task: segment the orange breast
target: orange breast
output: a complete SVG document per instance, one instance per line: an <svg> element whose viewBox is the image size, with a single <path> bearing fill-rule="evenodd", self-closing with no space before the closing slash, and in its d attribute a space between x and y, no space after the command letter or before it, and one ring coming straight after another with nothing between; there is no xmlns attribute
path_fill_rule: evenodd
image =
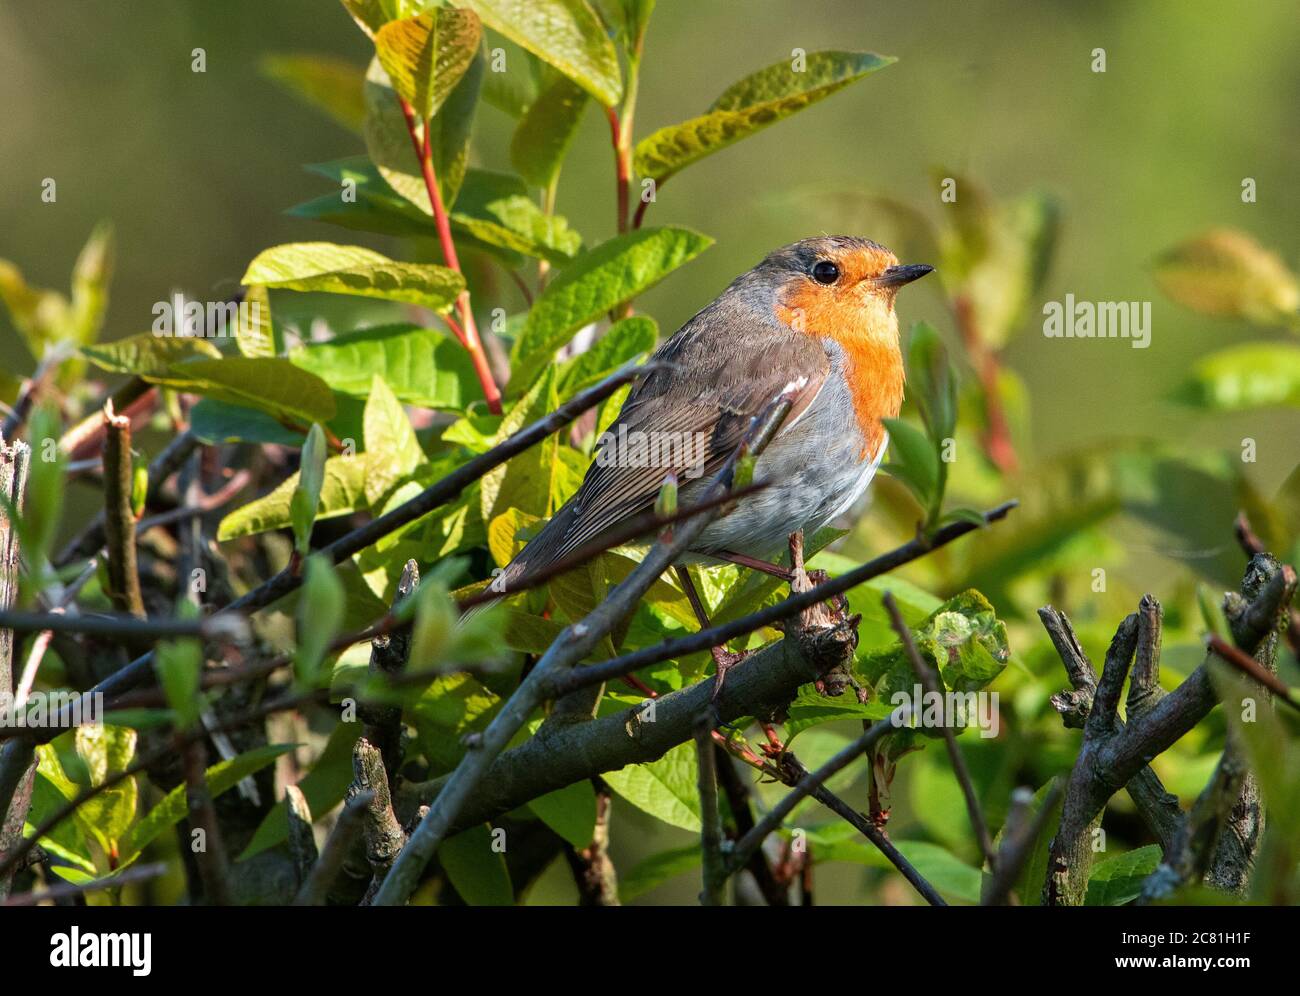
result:
<svg viewBox="0 0 1300 996"><path fill-rule="evenodd" d="M799 289L777 305L777 316L793 329L815 336L830 338L840 346L845 359L845 375L863 445L859 455L861 459L873 458L879 451L885 431L880 419L898 417L903 398L905 371L892 302L875 296L846 298L823 293L810 287Z"/></svg>

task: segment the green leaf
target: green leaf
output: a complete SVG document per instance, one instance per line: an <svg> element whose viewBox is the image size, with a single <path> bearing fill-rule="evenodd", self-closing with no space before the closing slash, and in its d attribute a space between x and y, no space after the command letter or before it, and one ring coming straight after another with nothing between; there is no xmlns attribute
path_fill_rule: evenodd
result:
<svg viewBox="0 0 1300 996"><path fill-rule="evenodd" d="M533 102L517 125L510 146L510 163L529 184L548 190L557 178L564 159L575 135L588 99L587 93L566 77L559 77Z"/></svg>
<svg viewBox="0 0 1300 996"><path fill-rule="evenodd" d="M247 289L237 314L233 332L237 348L241 355L249 357L275 357L282 351L283 337L274 325L267 288L260 286L254 286Z"/></svg>
<svg viewBox="0 0 1300 996"><path fill-rule="evenodd" d="M409 419L400 402L382 378L375 374L364 414L364 439L368 465L366 488L368 501L372 504L379 502L392 486L412 473L426 460Z"/></svg>
<svg viewBox="0 0 1300 996"><path fill-rule="evenodd" d="M536 300L512 353L516 364L512 380L527 385L536 372L551 361L554 351L566 342L576 330L652 286L712 244L712 239L685 228L645 228L615 237L579 256L556 276Z"/></svg>
<svg viewBox="0 0 1300 996"><path fill-rule="evenodd" d="M590 781L580 781L529 801L529 808L548 826L574 847L584 848L592 843L596 817L596 797Z"/></svg>
<svg viewBox="0 0 1300 996"><path fill-rule="evenodd" d="M374 377L381 377L401 403L461 412L482 396L468 353L461 345L438 330L420 328L409 323L371 328L339 335L326 342L312 343L291 352L289 358L294 364L317 375L340 393L360 398L367 397Z"/></svg>
<svg viewBox="0 0 1300 996"><path fill-rule="evenodd" d="M345 515L368 507L365 492L367 461L363 455L330 457L325 463L320 502L316 515L318 521ZM221 542L274 529L286 528L291 525L291 502L300 477L297 472L267 495L232 512L224 518L218 528L217 539Z"/></svg>
<svg viewBox="0 0 1300 996"><path fill-rule="evenodd" d="M109 343L82 347L80 352L94 364L108 371L143 376L166 376L176 363L192 359L219 359L223 356L219 348L206 338L189 336L161 336L147 331Z"/></svg>
<svg viewBox="0 0 1300 996"><path fill-rule="evenodd" d="M613 107L622 99L623 91L617 55L599 18L585 0L469 0L467 5L477 12L487 25L557 69L584 89L605 107Z"/></svg>
<svg viewBox="0 0 1300 996"><path fill-rule="evenodd" d="M120 866L124 866L135 859L158 836L184 818L188 810L185 784L181 784L166 795L147 815L132 826L120 843ZM278 744L259 747L209 767L204 773L211 796L216 797L234 787L241 781L274 762L276 758L294 748L294 744Z"/></svg>
<svg viewBox="0 0 1300 996"><path fill-rule="evenodd" d="M297 645L294 660L295 678L303 689L316 687L320 666L329 652L330 643L338 632L343 613L345 596L344 587L329 559L324 554L315 554L305 560L302 592L296 607Z"/></svg>
<svg viewBox="0 0 1300 996"><path fill-rule="evenodd" d="M634 163L639 174L661 181L686 166L807 107L896 60L869 53L826 51L807 54L805 71L795 72L791 60L782 60L739 81L722 94L705 115L657 131L636 144Z"/></svg>
<svg viewBox="0 0 1300 996"><path fill-rule="evenodd" d="M956 384L946 351L936 330L929 323L920 322L913 327L909 344L908 375L915 388L914 393L930 438L936 445L953 436L957 413L957 399Z"/></svg>
<svg viewBox="0 0 1300 996"><path fill-rule="evenodd" d="M1244 319L1264 326L1287 325L1300 331L1300 282L1276 254L1265 249L1246 233L1231 229L1213 229L1168 250L1156 261L1154 275L1157 284L1164 293L1179 304L1203 314Z"/></svg>
<svg viewBox="0 0 1300 996"><path fill-rule="evenodd" d="M190 428L199 439L208 444L235 442L267 443L298 448L304 440L304 434L287 428L268 413L204 397L190 411Z"/></svg>
<svg viewBox="0 0 1300 996"><path fill-rule="evenodd" d="M701 848L698 843L658 853L642 860L629 871L619 876L619 895L622 902L627 903L650 891L671 878L694 871L701 865L702 857Z"/></svg>
<svg viewBox="0 0 1300 996"><path fill-rule="evenodd" d="M178 729L190 729L197 723L202 705L201 682L203 663L203 652L201 643L193 638L159 643L154 656L154 667L169 707L175 714L175 722ZM188 600L181 600L176 614L182 618L197 618L197 607Z"/></svg>
<svg viewBox="0 0 1300 996"><path fill-rule="evenodd" d="M924 878L942 893L952 898L973 904L979 903L982 879L981 870L962 861L945 848L929 842L898 840L895 846ZM810 833L811 851L815 862L834 861L848 861L875 868L892 868L887 859L877 848L865 841L856 839L819 841Z"/></svg>
<svg viewBox="0 0 1300 996"><path fill-rule="evenodd" d="M113 228L108 222L102 222L95 227L74 264L71 289L70 332L74 341L80 344L87 344L94 341L101 330L108 303L108 286L113 270Z"/></svg>
<svg viewBox="0 0 1300 996"><path fill-rule="evenodd" d="M438 850L439 861L456 891L467 904L473 906L506 906L514 904L514 894L503 852L496 846L493 828L488 823L471 828L445 841Z"/></svg>
<svg viewBox="0 0 1300 996"><path fill-rule="evenodd" d="M977 591L969 590L950 598L913 630L914 641L923 658L939 671L945 691L974 692L984 687L1000 674L1011 656L1005 624L997 618L987 599ZM894 695L900 692L910 696L917 680L910 661L899 643L860 655L855 668L877 702L891 703ZM973 723L976 717L959 714L953 720L958 730Z"/></svg>
<svg viewBox="0 0 1300 996"><path fill-rule="evenodd" d="M697 833L701 830L695 749L694 742L679 744L656 761L629 765L619 770L605 773L602 777L613 791L639 809L673 826Z"/></svg>
<svg viewBox="0 0 1300 996"><path fill-rule="evenodd" d="M432 766L439 771L450 770L458 763L465 749L461 742L466 734L480 731L486 727L501 704L500 698L474 678L466 674L456 673L435 678L410 709L409 721L415 727L421 751Z"/></svg>
<svg viewBox="0 0 1300 996"><path fill-rule="evenodd" d="M368 67L364 91L367 113L364 130L367 152L382 176L393 190L425 214L432 216L433 211L420 162L415 153L405 117L384 68L376 57ZM464 76L448 97L439 113L428 121L432 164L444 204L449 210L454 203L467 167L470 129L485 68L485 61L480 52L474 58ZM423 142L422 125L418 133Z"/></svg>
<svg viewBox="0 0 1300 996"><path fill-rule="evenodd" d="M906 484L923 508L928 511L937 500L941 469L939 459L933 444L924 432L902 419L883 419L882 421L889 433L891 448L890 462L884 467L886 471Z"/></svg>
<svg viewBox="0 0 1300 996"><path fill-rule="evenodd" d="M643 316L635 316L615 322L589 349L560 366L559 397L564 399L607 376L623 365L654 350L658 337L658 329L654 320Z"/></svg>
<svg viewBox="0 0 1300 996"><path fill-rule="evenodd" d="M1016 330L1026 327L1025 316L1032 301L1038 295L1052 258L1059 232L1060 208L1054 197L1034 192L1002 205L991 202L975 183L958 178L955 227L946 233L940 269L951 295L961 294L968 302L982 341L993 347L1004 345Z"/></svg>
<svg viewBox="0 0 1300 996"><path fill-rule="evenodd" d="M783 725L787 735L787 743L792 742L801 732L827 723L848 720L859 720L871 722L888 717L892 711L891 707L879 701L861 704L851 692L834 697L828 697L818 692L813 684L800 686L797 695L787 708L787 719Z"/></svg>
<svg viewBox="0 0 1300 996"><path fill-rule="evenodd" d="M582 238L562 217L544 214L529 195L526 187L517 177L481 170L469 170L450 218L454 231L466 233L485 245L523 254L560 265L567 263L581 250Z"/></svg>
<svg viewBox="0 0 1300 996"><path fill-rule="evenodd" d="M428 4L428 0L341 0L342 4L363 32L372 38L390 21L414 17Z"/></svg>
<svg viewBox="0 0 1300 996"><path fill-rule="evenodd" d="M324 481L327 451L324 433L319 424L313 423L307 435L301 451L299 478L290 502L291 523L295 539L295 548L299 554L305 555L309 548L311 530L315 520Z"/></svg>
<svg viewBox="0 0 1300 996"><path fill-rule="evenodd" d="M135 817L139 788L133 775L80 805L76 815L84 830L96 838L106 853L110 855L118 851L119 845ZM102 785L109 777L126 770L135 755L137 732L125 727L89 724L76 728L74 739L77 754L85 763L91 785Z"/></svg>
<svg viewBox="0 0 1300 996"><path fill-rule="evenodd" d="M1159 845L1148 845L1122 854L1109 857L1097 863L1089 874L1085 906L1117 906L1126 904L1140 895L1143 882L1159 865L1161 858L1161 849Z"/></svg>
<svg viewBox="0 0 1300 996"><path fill-rule="evenodd" d="M437 228L427 208L421 209L393 189L367 157L359 156L307 166L308 170L332 180L338 187L337 191L296 206L286 212L291 216L326 222L350 229L392 235L437 238Z"/></svg>
<svg viewBox="0 0 1300 996"><path fill-rule="evenodd" d="M482 34L481 22L473 12L454 8L438 8L408 19L391 21L381 27L374 35L376 53L396 92L410 104L422 123L437 113L452 90L464 75L477 53Z"/></svg>
<svg viewBox="0 0 1300 996"><path fill-rule="evenodd" d="M464 280L455 271L438 265L397 262L369 249L323 242L285 244L263 251L250 264L240 282L298 291L313 291L361 296L417 304L440 312L448 309L464 289Z"/></svg>
<svg viewBox="0 0 1300 996"><path fill-rule="evenodd" d="M265 357L228 356L218 360L197 360L175 364L163 375L144 374L146 380L184 392L199 394L219 400L256 407L293 421L309 422L327 422L335 416L337 409L333 394L321 379L284 359Z"/></svg>
<svg viewBox="0 0 1300 996"><path fill-rule="evenodd" d="M1300 406L1300 348L1278 343L1252 343L1226 349L1202 358L1195 366L1189 378L1176 388L1171 397L1181 403L1214 411L1231 411L1248 410L1277 405Z"/></svg>
<svg viewBox="0 0 1300 996"><path fill-rule="evenodd" d="M365 115L363 92L364 69L352 63L332 56L314 54L271 54L263 57L260 63L261 74L276 82L310 106L322 111L345 128L360 133Z"/></svg>

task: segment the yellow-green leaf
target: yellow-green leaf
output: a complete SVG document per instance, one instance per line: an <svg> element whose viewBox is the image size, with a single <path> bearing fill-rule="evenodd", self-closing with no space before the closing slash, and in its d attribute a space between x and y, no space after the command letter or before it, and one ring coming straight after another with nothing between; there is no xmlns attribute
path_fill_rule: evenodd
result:
<svg viewBox="0 0 1300 996"><path fill-rule="evenodd" d="M370 505L379 502L392 486L409 475L426 460L406 412L401 403L381 377L375 374L363 414L363 428L368 472L366 482L366 495Z"/></svg>
<svg viewBox="0 0 1300 996"><path fill-rule="evenodd" d="M453 270L438 265L397 262L367 248L322 242L284 244L265 250L252 260L240 282L247 284L260 284L273 288L355 295L418 304L440 312L449 308L464 288L463 278Z"/></svg>
<svg viewBox="0 0 1300 996"><path fill-rule="evenodd" d="M622 99L623 89L617 54L598 16L586 0L468 0L467 5L477 12L487 25L557 69L580 86L606 107L614 106Z"/></svg>
<svg viewBox="0 0 1300 996"><path fill-rule="evenodd" d="M1245 232L1229 229L1214 229L1166 251L1157 261L1154 275L1160 289L1173 300L1192 310L1211 315L1240 318L1262 325L1285 324L1300 330L1297 313L1300 308L1300 282L1276 254L1266 249Z"/></svg>
<svg viewBox="0 0 1300 996"><path fill-rule="evenodd" d="M798 72L789 58L738 81L720 96L708 113L685 122L660 129L637 144L634 154L637 172L660 181L688 165L817 102L873 72L893 63L896 59L870 53L827 51L806 54L804 68Z"/></svg>
<svg viewBox="0 0 1300 996"><path fill-rule="evenodd" d="M435 114L469 67L478 49L483 29L478 16L471 11L449 8L438 8L413 18L389 22L381 27L374 35L376 52L396 92L410 104L422 122Z"/></svg>
<svg viewBox="0 0 1300 996"><path fill-rule="evenodd" d="M512 381L526 386L576 330L650 287L712 244L711 238L686 228L643 228L616 237L579 256L552 280L533 306L513 350L515 368Z"/></svg>
<svg viewBox="0 0 1300 996"><path fill-rule="evenodd" d="M365 492L367 461L363 455L330 457L325 463L317 520L321 520L348 514L367 507ZM291 523L290 506L300 475L296 472L269 494L232 512L223 519L218 529L217 540L224 541L269 530L289 527Z"/></svg>

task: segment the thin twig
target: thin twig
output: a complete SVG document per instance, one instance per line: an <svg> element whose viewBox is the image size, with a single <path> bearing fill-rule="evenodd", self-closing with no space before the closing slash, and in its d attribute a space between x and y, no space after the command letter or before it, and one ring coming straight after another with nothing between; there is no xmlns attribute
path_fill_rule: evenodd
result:
<svg viewBox="0 0 1300 996"><path fill-rule="evenodd" d="M969 817L979 845L991 870L995 870L997 857L985 818L968 768L956 740L956 733L948 723L942 723L941 729L954 771L964 795ZM942 695L943 691L938 674L921 655L890 591L883 594L882 602L899 637L905 653L925 691L932 695Z"/></svg>
<svg viewBox="0 0 1300 996"><path fill-rule="evenodd" d="M652 664L723 645L732 640L783 620L872 579L887 573L981 527L971 522L961 521L948 524L927 539L915 539L852 570L751 614L684 637L673 639L629 654L603 661L560 675L552 684L549 697L558 697L576 690L616 679ZM1019 503L1010 501L984 513L985 524L991 524L1004 518Z"/></svg>
<svg viewBox="0 0 1300 996"><path fill-rule="evenodd" d="M191 830L200 832L201 836L191 844L208 904L218 906L227 906L231 904L227 855L211 792L207 783L206 770L207 751L204 741L195 736L180 750L186 786L186 796Z"/></svg>
<svg viewBox="0 0 1300 996"><path fill-rule="evenodd" d="M853 742L838 752L815 771L799 779L790 791L757 822L754 827L735 843L728 858L728 872L733 873L744 867L753 853L759 849L767 836L780 828L786 818L804 798L809 796L839 771L859 757L882 737L901 728L907 721L911 710L906 706L899 706L890 716L873 724Z"/></svg>
<svg viewBox="0 0 1300 996"><path fill-rule="evenodd" d="M43 890L14 895L0 902L0 907L14 907L33 906L96 891L119 888L126 885L149 880L166 874L169 869L165 861L149 864L133 866L104 878L78 883L62 882Z"/></svg>

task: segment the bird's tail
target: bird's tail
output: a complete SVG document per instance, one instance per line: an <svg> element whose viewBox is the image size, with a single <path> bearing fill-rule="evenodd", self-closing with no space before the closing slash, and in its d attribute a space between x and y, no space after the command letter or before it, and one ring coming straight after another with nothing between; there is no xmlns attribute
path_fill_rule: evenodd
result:
<svg viewBox="0 0 1300 996"><path fill-rule="evenodd" d="M496 571L481 600L463 610L458 621L459 627L491 605L512 594L532 586L520 583L550 567L568 552L564 544L573 517L572 506L564 506L542 529L506 566Z"/></svg>

